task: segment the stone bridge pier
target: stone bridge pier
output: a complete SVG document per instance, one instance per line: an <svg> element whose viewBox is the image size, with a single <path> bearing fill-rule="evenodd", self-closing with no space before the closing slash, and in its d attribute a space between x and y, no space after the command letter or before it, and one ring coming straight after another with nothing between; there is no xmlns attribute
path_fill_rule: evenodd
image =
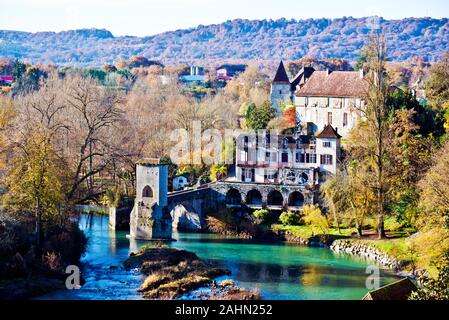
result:
<svg viewBox="0 0 449 320"><path fill-rule="evenodd" d="M130 238L146 240L167 240L172 238L172 219L168 210L167 190L168 180L168 166L155 159L148 160L139 162L136 167L136 197L133 209L130 216Z"/></svg>

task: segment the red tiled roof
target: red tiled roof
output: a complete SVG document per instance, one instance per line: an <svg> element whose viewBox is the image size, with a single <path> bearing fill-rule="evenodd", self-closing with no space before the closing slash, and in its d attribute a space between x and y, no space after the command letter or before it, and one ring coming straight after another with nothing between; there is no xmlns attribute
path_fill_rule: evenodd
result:
<svg viewBox="0 0 449 320"><path fill-rule="evenodd" d="M365 96L368 89L368 82L360 76L359 71L336 71L329 73L326 71L315 71L301 88L297 91L296 96L301 97L313 96L316 97L361 97Z"/></svg>
<svg viewBox="0 0 449 320"><path fill-rule="evenodd" d="M326 126L322 132L318 135L317 134L317 138L327 138L336 139L340 139L342 136L338 134L338 132L330 125L326 125Z"/></svg>
<svg viewBox="0 0 449 320"><path fill-rule="evenodd" d="M0 76L0 80L7 81L14 81L14 76Z"/></svg>

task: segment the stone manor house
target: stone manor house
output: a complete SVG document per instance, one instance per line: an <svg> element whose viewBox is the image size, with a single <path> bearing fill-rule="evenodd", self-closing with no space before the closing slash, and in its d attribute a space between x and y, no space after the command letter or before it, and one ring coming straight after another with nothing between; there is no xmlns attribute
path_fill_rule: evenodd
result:
<svg viewBox="0 0 449 320"><path fill-rule="evenodd" d="M296 109L297 127L294 134L270 137L269 133L260 136L242 135L237 139L235 180L240 184L253 185L260 189L268 186L283 188L303 188L301 200L308 199L311 203L316 201L320 183L326 180L327 176L335 174L341 157L341 139L346 138L349 132L357 123L360 117L360 110L364 108L363 98L368 88L363 72L341 71L317 71L310 67L304 67L291 82L289 78L282 62L281 62L272 83L271 90L271 103L281 114L281 104L294 105ZM284 199L284 206L293 207L288 204L290 200ZM251 198L246 200L251 203ZM309 202L305 200L303 204Z"/></svg>

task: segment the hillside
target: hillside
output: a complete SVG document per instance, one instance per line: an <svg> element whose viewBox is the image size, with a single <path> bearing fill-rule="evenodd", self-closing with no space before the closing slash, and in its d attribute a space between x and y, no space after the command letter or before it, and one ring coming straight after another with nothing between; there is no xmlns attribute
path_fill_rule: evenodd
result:
<svg viewBox="0 0 449 320"><path fill-rule="evenodd" d="M57 33L51 32L30 33L15 31L0 31L0 56L5 56L22 59L27 59L34 63L42 63L73 64L83 66L97 66L138 55L160 60L165 64L190 63L201 60L211 62L261 59L266 60L294 60L306 55L310 55L320 59L336 57L354 60L368 37L373 18L339 18L341 19L275 20L243 20L239 19L218 24L168 32L148 37L134 37L130 36L114 37L108 30L90 29L74 30ZM414 18L399 20L388 20L380 19L380 25L388 32L389 55L394 60L402 61L421 55L426 61L434 61L440 58L449 46L449 19Z"/></svg>

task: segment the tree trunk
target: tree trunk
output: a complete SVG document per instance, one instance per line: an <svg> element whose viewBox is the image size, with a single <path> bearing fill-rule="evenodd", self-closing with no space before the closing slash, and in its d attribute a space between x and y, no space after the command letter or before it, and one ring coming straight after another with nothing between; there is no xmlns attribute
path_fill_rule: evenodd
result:
<svg viewBox="0 0 449 320"><path fill-rule="evenodd" d="M381 213L378 217L378 236L379 240L386 238L386 235L384 225L384 215L382 214Z"/></svg>
<svg viewBox="0 0 449 320"><path fill-rule="evenodd" d="M361 225L357 222L356 223L357 232L360 239L361 238L363 237L363 230Z"/></svg>

